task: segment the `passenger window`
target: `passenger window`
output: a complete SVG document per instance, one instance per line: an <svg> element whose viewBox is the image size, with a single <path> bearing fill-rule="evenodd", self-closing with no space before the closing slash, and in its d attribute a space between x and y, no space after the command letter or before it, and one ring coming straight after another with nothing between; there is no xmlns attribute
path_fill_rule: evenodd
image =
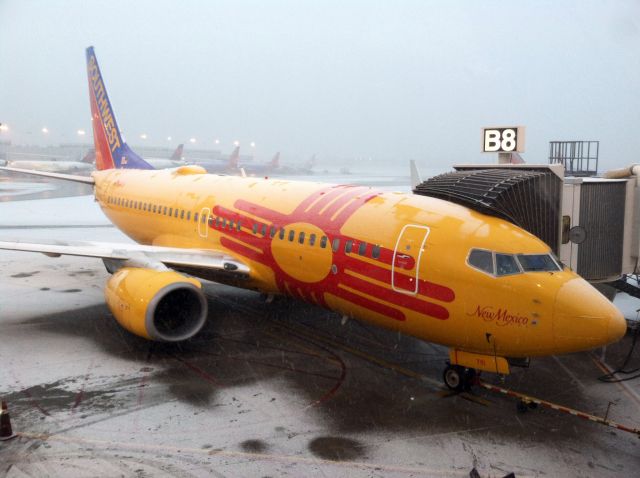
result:
<svg viewBox="0 0 640 478"><path fill-rule="evenodd" d="M153 205L153 213L156 213L157 209L156 205Z"/></svg>
<svg viewBox="0 0 640 478"><path fill-rule="evenodd" d="M359 246L358 253L359 255L364 256L366 253L367 243L365 242L361 242Z"/></svg>
<svg viewBox="0 0 640 478"><path fill-rule="evenodd" d="M190 219L190 211L187 211L186 220L189 221Z"/></svg>
<svg viewBox="0 0 640 478"><path fill-rule="evenodd" d="M229 230L233 230L234 226L234 222L231 218L228 222L228 228Z"/></svg>
<svg viewBox="0 0 640 478"><path fill-rule="evenodd" d="M261 235L264 237L266 237L267 233L267 225L265 224L263 224L261 230Z"/></svg>
<svg viewBox="0 0 640 478"><path fill-rule="evenodd" d="M258 229L258 225L257 223L253 223L253 229L252 227L253 234L257 234Z"/></svg>
<svg viewBox="0 0 640 478"><path fill-rule="evenodd" d="M213 227L214 221L213 217L211 216L209 216L208 221L208 225L209 227Z"/></svg>
<svg viewBox="0 0 640 478"><path fill-rule="evenodd" d="M377 259L379 258L380 254L380 249L381 249L379 245L374 245L372 248L372 258Z"/></svg>
<svg viewBox="0 0 640 478"><path fill-rule="evenodd" d="M294 230L290 230L289 232L288 239L292 243L295 237L295 232Z"/></svg>
<svg viewBox="0 0 640 478"><path fill-rule="evenodd" d="M237 231L241 231L241 220L238 220L236 224L236 229Z"/></svg>
<svg viewBox="0 0 640 478"><path fill-rule="evenodd" d="M309 237L309 244L310 246L314 246L316 239L316 235L312 233Z"/></svg>
<svg viewBox="0 0 640 478"><path fill-rule="evenodd" d="M351 240L347 240L345 244L345 253L351 253L353 245L353 241Z"/></svg>
<svg viewBox="0 0 640 478"><path fill-rule="evenodd" d="M513 256L506 254L502 254L496 253L496 267L497 275L500 276L520 273L520 270Z"/></svg>
<svg viewBox="0 0 640 478"><path fill-rule="evenodd" d="M179 210L176 208L174 212L174 217L177 218L179 217Z"/></svg>
<svg viewBox="0 0 640 478"><path fill-rule="evenodd" d="M274 238L274 237L276 233L277 229L276 227L272 225L269 232L270 238Z"/></svg>
<svg viewBox="0 0 640 478"><path fill-rule="evenodd" d="M468 261L471 266L477 269L488 273L494 275L493 264L493 259L491 251L473 249L469 255Z"/></svg>
<svg viewBox="0 0 640 478"><path fill-rule="evenodd" d="M333 252L337 252L339 250L340 244L340 238L335 238L332 243L332 248Z"/></svg>
<svg viewBox="0 0 640 478"><path fill-rule="evenodd" d="M182 221L185 217L185 211L183 210L181 210L180 214L180 218Z"/></svg>
<svg viewBox="0 0 640 478"><path fill-rule="evenodd" d="M225 218L221 218L221 228L225 228L226 226L226 220Z"/></svg>
<svg viewBox="0 0 640 478"><path fill-rule="evenodd" d="M283 228L282 227L279 231L279 239L283 240L285 235L285 229Z"/></svg>
<svg viewBox="0 0 640 478"><path fill-rule="evenodd" d="M163 214L166 215L167 215L167 209L166 205L163 209Z"/></svg>
<svg viewBox="0 0 640 478"><path fill-rule="evenodd" d="M194 222L198 222L199 216L200 215L196 212L195 214L194 212Z"/></svg>
<svg viewBox="0 0 640 478"><path fill-rule="evenodd" d="M298 239L299 244L304 244L305 236L305 232L301 231L299 235L299 241Z"/></svg>
<svg viewBox="0 0 640 478"><path fill-rule="evenodd" d="M169 208L169 212L168 215L171 216L173 215L173 208Z"/></svg>
<svg viewBox="0 0 640 478"><path fill-rule="evenodd" d="M328 239L327 236L322 236L320 242L320 247L322 248L326 248L327 243Z"/></svg>

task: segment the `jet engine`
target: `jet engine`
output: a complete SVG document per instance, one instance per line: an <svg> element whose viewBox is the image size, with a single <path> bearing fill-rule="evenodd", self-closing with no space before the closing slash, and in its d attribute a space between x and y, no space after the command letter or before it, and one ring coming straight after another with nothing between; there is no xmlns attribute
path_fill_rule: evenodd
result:
<svg viewBox="0 0 640 478"><path fill-rule="evenodd" d="M174 342L187 339L195 335L203 326L207 317L207 303L199 281L170 270L162 271L144 268L124 267L113 274L107 283L105 290L106 302L118 322L127 330L141 337L157 341Z"/></svg>

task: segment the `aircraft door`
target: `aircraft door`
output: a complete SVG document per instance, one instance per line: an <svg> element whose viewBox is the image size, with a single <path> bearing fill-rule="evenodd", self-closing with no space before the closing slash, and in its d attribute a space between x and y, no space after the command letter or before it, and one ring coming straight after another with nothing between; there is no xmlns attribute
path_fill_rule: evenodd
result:
<svg viewBox="0 0 640 478"><path fill-rule="evenodd" d="M211 208L205 207L201 211L200 216L198 219L198 233L200 237L204 238L208 237L209 223L209 217L211 212Z"/></svg>
<svg viewBox="0 0 640 478"><path fill-rule="evenodd" d="M398 292L413 295L417 294L420 276L420 265L426 243L430 230L428 226L414 225L405 225L402 229L399 236L393 253L392 264L392 274L391 281L392 289Z"/></svg>

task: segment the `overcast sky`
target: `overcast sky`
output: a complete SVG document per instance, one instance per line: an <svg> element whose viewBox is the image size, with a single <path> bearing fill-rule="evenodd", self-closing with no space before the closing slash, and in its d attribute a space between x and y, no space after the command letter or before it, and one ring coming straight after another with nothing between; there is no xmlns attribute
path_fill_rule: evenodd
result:
<svg viewBox="0 0 640 478"><path fill-rule="evenodd" d="M257 156L267 158L277 151L302 159L311 155L345 158L371 157L405 165L408 157L435 167L447 167L453 162L495 160L480 153L481 126L520 124L527 126L526 160L546 162L549 140L601 140L601 166L618 166L640 160L640 2L636 0L604 1L333 1L58 1L0 0L0 120L11 127L7 135L16 143L43 142L41 127L49 128L48 143L77 141L76 129L90 129L84 48L93 44L118 121L130 144L141 144L140 134L147 133L146 143L171 146L194 136L197 146L214 148L214 139L220 138L222 151L230 150L235 139L246 148L255 140Z"/></svg>

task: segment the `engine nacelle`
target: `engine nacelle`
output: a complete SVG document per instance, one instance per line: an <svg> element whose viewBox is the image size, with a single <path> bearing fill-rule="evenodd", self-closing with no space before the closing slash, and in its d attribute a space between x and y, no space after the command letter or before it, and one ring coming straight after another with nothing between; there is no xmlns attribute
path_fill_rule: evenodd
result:
<svg viewBox="0 0 640 478"><path fill-rule="evenodd" d="M151 269L126 267L115 272L107 283L105 290L106 302L117 320L124 328L141 337L158 341L173 342L187 339L195 335L203 326L207 317L208 306L200 282L173 271L159 271Z"/></svg>

